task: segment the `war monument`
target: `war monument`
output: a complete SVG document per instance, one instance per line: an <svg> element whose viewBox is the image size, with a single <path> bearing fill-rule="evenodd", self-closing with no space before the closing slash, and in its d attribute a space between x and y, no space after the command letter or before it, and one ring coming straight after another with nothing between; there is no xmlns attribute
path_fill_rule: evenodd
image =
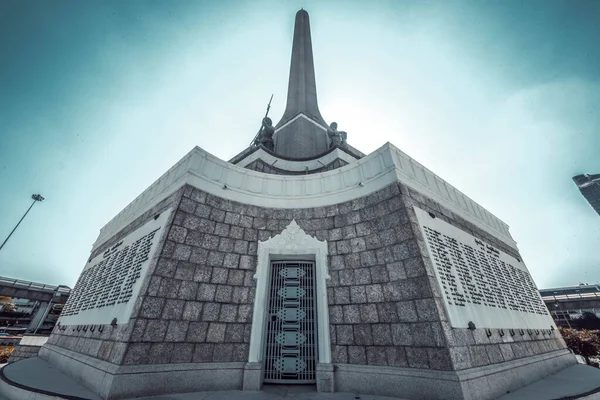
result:
<svg viewBox="0 0 600 400"><path fill-rule="evenodd" d="M197 146L103 227L56 328L39 356L105 399L212 390L259 390L264 383L312 384L323 392L344 391L418 399L493 399L576 363L553 323L509 231L508 225L388 142L368 156L351 146L352 135L339 130L336 123L327 123L319 111L308 13L302 9L296 14L286 110L277 124L264 117L261 130L248 147L226 163Z"/></svg>

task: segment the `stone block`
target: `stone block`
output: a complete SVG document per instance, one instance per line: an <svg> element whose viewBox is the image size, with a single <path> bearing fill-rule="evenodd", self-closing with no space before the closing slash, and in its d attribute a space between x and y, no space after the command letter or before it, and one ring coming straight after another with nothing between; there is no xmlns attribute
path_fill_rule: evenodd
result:
<svg viewBox="0 0 600 400"><path fill-rule="evenodd" d="M230 226L230 231L229 236L230 238L239 240L244 239L244 234L245 228L238 226Z"/></svg>
<svg viewBox="0 0 600 400"><path fill-rule="evenodd" d="M360 253L360 257L361 265L365 267L369 267L377 265L377 259L376 254L374 251L370 250L369 251L365 251Z"/></svg>
<svg viewBox="0 0 600 400"><path fill-rule="evenodd" d="M439 321L439 316L437 306L433 298L429 298L427 299L419 299L415 300L415 305L419 321Z"/></svg>
<svg viewBox="0 0 600 400"><path fill-rule="evenodd" d="M498 344L495 344L491 345L487 345L486 348L490 361L492 364L496 363L500 363L505 361L499 345Z"/></svg>
<svg viewBox="0 0 600 400"><path fill-rule="evenodd" d="M181 226L172 225L170 230L169 232L168 239L173 241L177 243L184 243L188 232L186 228L180 227Z"/></svg>
<svg viewBox="0 0 600 400"><path fill-rule="evenodd" d="M478 345L469 347L470 356L473 366L484 366L490 364L490 360L487 352L485 346L476 346Z"/></svg>
<svg viewBox="0 0 600 400"><path fill-rule="evenodd" d="M143 341L148 342L160 342L164 340L168 325L169 321L161 320L149 320L147 322L143 337Z"/></svg>
<svg viewBox="0 0 600 400"><path fill-rule="evenodd" d="M353 269L360 268L361 266L360 253L350 253L352 254L347 254L344 256L344 260L345 268L349 268Z"/></svg>
<svg viewBox="0 0 600 400"><path fill-rule="evenodd" d="M206 341L209 343L221 343L225 341L226 324L220 323L211 322L209 325Z"/></svg>
<svg viewBox="0 0 600 400"><path fill-rule="evenodd" d="M147 290L146 294L149 296L158 296L159 292L159 290L162 279L160 276L151 276L149 284Z"/></svg>
<svg viewBox="0 0 600 400"><path fill-rule="evenodd" d="M239 254L246 254L248 250L248 241L240 240L236 240L234 244L233 252Z"/></svg>
<svg viewBox="0 0 600 400"><path fill-rule="evenodd" d="M210 251L208 256L207 265L209 265L215 267L221 267L224 265L224 261L225 253L214 251Z"/></svg>
<svg viewBox="0 0 600 400"><path fill-rule="evenodd" d="M188 321L198 321L200 318L203 303L198 302L194 301L186 301L184 305L182 315L182 319Z"/></svg>
<svg viewBox="0 0 600 400"><path fill-rule="evenodd" d="M343 308L344 319L344 323L349 323L353 324L362 322L361 321L361 316L359 310L359 306L357 305L345 305L341 308Z"/></svg>
<svg viewBox="0 0 600 400"><path fill-rule="evenodd" d="M176 244L172 258L176 260L182 261L186 261L189 260L191 253L192 249L191 246L186 245L182 244Z"/></svg>
<svg viewBox="0 0 600 400"><path fill-rule="evenodd" d="M448 371L453 369L453 366L449 351L447 348L427 348L429 367L433 369L440 370L446 370Z"/></svg>
<svg viewBox="0 0 600 400"><path fill-rule="evenodd" d="M212 272L211 283L218 283L223 284L227 283L228 275L228 269L224 268L214 267L213 269L212 267Z"/></svg>
<svg viewBox="0 0 600 400"><path fill-rule="evenodd" d="M224 222L225 216L225 211L215 208L214 207L211 211L209 218L211 221L220 222Z"/></svg>
<svg viewBox="0 0 600 400"><path fill-rule="evenodd" d="M368 268L360 268L354 270L355 282L358 285L362 285L371 284L372 282L370 274L370 269Z"/></svg>
<svg viewBox="0 0 600 400"><path fill-rule="evenodd" d="M194 350L194 345L190 343L174 343L173 346L170 362L173 363L188 363L192 361Z"/></svg>
<svg viewBox="0 0 600 400"><path fill-rule="evenodd" d="M213 352L213 362L231 362L233 357L233 344L215 344Z"/></svg>
<svg viewBox="0 0 600 400"><path fill-rule="evenodd" d="M204 242L204 234L203 232L193 231L189 231L185 239L185 244L192 246L192 252L194 247L201 247L203 242Z"/></svg>
<svg viewBox="0 0 600 400"><path fill-rule="evenodd" d="M249 295L250 289L247 287L235 287L233 288L232 297L232 302L238 304L251 302L250 296Z"/></svg>
<svg viewBox="0 0 600 400"><path fill-rule="evenodd" d="M193 363L209 363L213 361L213 353L215 345L213 344L201 343L203 344L197 344L193 356Z"/></svg>
<svg viewBox="0 0 600 400"><path fill-rule="evenodd" d="M161 284L158 291L158 296L168 298L176 298L181 284L181 280L170 278L161 278Z"/></svg>
<svg viewBox="0 0 600 400"><path fill-rule="evenodd" d="M233 346L232 361L235 362L248 361L249 349L249 345L240 343L241 344L233 344Z"/></svg>
<svg viewBox="0 0 600 400"><path fill-rule="evenodd" d="M132 334L130 340L133 342L138 342L142 341L144 332L145 331L146 325L147 320L143 319L138 319L134 320L130 320L130 324L133 324Z"/></svg>
<svg viewBox="0 0 600 400"><path fill-rule="evenodd" d="M372 365L387 365L386 351L385 347L373 346L366 346L367 360L367 364Z"/></svg>
<svg viewBox="0 0 600 400"><path fill-rule="evenodd" d="M406 350L407 360L409 367L416 368L429 368L429 361L427 348L412 347L408 347L404 350Z"/></svg>
<svg viewBox="0 0 600 400"><path fill-rule="evenodd" d="M208 218L212 209L213 208L205 204L197 204L196 208L194 212L195 215L204 219Z"/></svg>
<svg viewBox="0 0 600 400"><path fill-rule="evenodd" d="M218 248L220 237L212 235L206 234L204 236L204 240L201 247L207 250L215 250Z"/></svg>
<svg viewBox="0 0 600 400"><path fill-rule="evenodd" d="M224 267L230 269L237 269L239 265L240 259L240 255L238 254L232 254L230 253L225 255L224 259L223 264Z"/></svg>
<svg viewBox="0 0 600 400"><path fill-rule="evenodd" d="M238 311L237 322L251 322L252 320L252 306L248 304L249 305L245 305L243 304L239 306Z"/></svg>
<svg viewBox="0 0 600 400"><path fill-rule="evenodd" d="M392 338L393 344L397 346L409 346L413 345L413 339L412 332L410 324L404 324L391 324L391 328Z"/></svg>
<svg viewBox="0 0 600 400"><path fill-rule="evenodd" d="M234 304L223 304L221 307L219 321L224 322L235 322L237 315L237 310L238 306Z"/></svg>
<svg viewBox="0 0 600 400"><path fill-rule="evenodd" d="M358 253L367 250L366 242L364 238L360 237L356 237L358 238L353 238L350 240L352 252L354 253Z"/></svg>
<svg viewBox="0 0 600 400"><path fill-rule="evenodd" d="M175 278L181 280L192 280L194 276L195 272L195 265L191 263L187 262L179 262L175 273Z"/></svg>
<svg viewBox="0 0 600 400"><path fill-rule="evenodd" d="M235 240L228 238L222 237L219 244L218 251L221 252L226 253L230 253L234 251L235 244ZM209 258L210 260L210 256L209 254Z"/></svg>
<svg viewBox="0 0 600 400"><path fill-rule="evenodd" d="M386 265L387 271L389 277L389 281L393 281L404 280L408 277L406 271L402 262L394 262Z"/></svg>
<svg viewBox="0 0 600 400"><path fill-rule="evenodd" d="M459 347L452 347L448 348L449 353L454 370L461 370L471 368L472 366L469 349L469 347L465 346L461 346Z"/></svg>
<svg viewBox="0 0 600 400"><path fill-rule="evenodd" d="M198 289L196 299L202 301L214 301L215 294L216 292L217 286L212 284L200 283Z"/></svg>
<svg viewBox="0 0 600 400"><path fill-rule="evenodd" d="M378 318L377 308L375 304L361 304L359 306L361 321L364 323L374 323L379 322L379 316Z"/></svg>
<svg viewBox="0 0 600 400"><path fill-rule="evenodd" d="M400 367L404 367L408 366L406 355L406 351L404 347L397 347L395 346L393 347L385 347L385 350L387 359L387 363L389 366Z"/></svg>
<svg viewBox="0 0 600 400"><path fill-rule="evenodd" d="M340 287L336 288L332 288L335 295L335 304L349 304L350 302L350 295L349 288L347 287Z"/></svg>
<svg viewBox="0 0 600 400"><path fill-rule="evenodd" d="M374 345L379 346L385 346L393 344L392 338L391 329L389 324L373 324L371 326L373 335L373 339Z"/></svg>
<svg viewBox="0 0 600 400"><path fill-rule="evenodd" d="M247 255L242 255L240 258L240 263L239 268L245 270L254 270L256 265L255 261L255 257Z"/></svg>
<svg viewBox="0 0 600 400"><path fill-rule="evenodd" d="M162 313L162 319L181 319L182 313L184 308L185 302L184 300L172 299L167 299Z"/></svg>
<svg viewBox="0 0 600 400"><path fill-rule="evenodd" d="M334 305L330 305L329 308L329 315L330 323L335 324L339 324L343 323L343 315L342 306Z"/></svg>
<svg viewBox="0 0 600 400"><path fill-rule="evenodd" d="M202 321L218 321L219 319L220 310L221 306L219 303L205 303L203 309Z"/></svg>
<svg viewBox="0 0 600 400"><path fill-rule="evenodd" d="M153 343L150 349L150 352L148 358L148 364L165 364L170 362L173 347L173 343Z"/></svg>
<svg viewBox="0 0 600 400"><path fill-rule="evenodd" d="M194 247L192 250L192 253L189 261L193 263L199 264L203 264L207 262L208 258L209 251L207 249Z"/></svg>
<svg viewBox="0 0 600 400"><path fill-rule="evenodd" d="M350 345L354 344L354 340L353 329L352 325L337 325L336 334L336 345Z"/></svg>
<svg viewBox="0 0 600 400"><path fill-rule="evenodd" d="M232 286L218 285L216 290L215 297L215 301L225 303L230 303L232 299L232 294L233 290Z"/></svg>
<svg viewBox="0 0 600 400"><path fill-rule="evenodd" d="M389 282L390 280L387 270L386 266L381 265L379 266L375 266L370 268L371 272L371 276L373 283L382 283Z"/></svg>
<svg viewBox="0 0 600 400"><path fill-rule="evenodd" d="M372 303L375 302L383 302L384 300L383 287L379 284L375 284L371 285L367 285L365 289L366 289L366 291L367 301Z"/></svg>
<svg viewBox="0 0 600 400"><path fill-rule="evenodd" d="M132 343L128 345L126 353L122 364L129 365L134 365L147 364L148 362L151 345L150 343Z"/></svg>
<svg viewBox="0 0 600 400"><path fill-rule="evenodd" d="M376 304L380 322L385 322L389 323L393 322L397 322L399 321L396 309L395 303L378 303Z"/></svg>
<svg viewBox="0 0 600 400"><path fill-rule="evenodd" d="M183 197L180 202L178 209L187 213L193 214L196 208L196 202L191 199Z"/></svg>
<svg viewBox="0 0 600 400"><path fill-rule="evenodd" d="M350 288L350 301L353 303L367 303L366 291L364 286L353 286L351 287Z"/></svg>
<svg viewBox="0 0 600 400"><path fill-rule="evenodd" d="M343 270L339 271L339 275L340 285L345 286L351 286L355 284L354 273L355 272L351 269L345 269L347 270Z"/></svg>
<svg viewBox="0 0 600 400"><path fill-rule="evenodd" d="M166 335L164 340L167 342L183 342L186 340L188 325L189 327L189 321L169 321L168 327Z"/></svg>
<svg viewBox="0 0 600 400"><path fill-rule="evenodd" d="M357 236L356 233L356 228L354 228L354 225L348 225L350 226L346 226L342 227L342 236L344 239L345 240L349 240L354 238Z"/></svg>
<svg viewBox="0 0 600 400"><path fill-rule="evenodd" d="M195 300L198 290L198 283L193 281L182 281L180 286L177 298L184 300Z"/></svg>
<svg viewBox="0 0 600 400"><path fill-rule="evenodd" d="M349 364L362 365L366 365L367 361L365 347L363 346L348 346L348 359Z"/></svg>
<svg viewBox="0 0 600 400"><path fill-rule="evenodd" d="M175 247L176 243L172 241L168 240L167 240L164 245L161 254L162 257L172 257Z"/></svg>
<svg viewBox="0 0 600 400"><path fill-rule="evenodd" d="M409 279L405 281L400 281L390 282L382 284L383 294L385 301L396 301L401 300L407 298L407 287L410 283Z"/></svg>
<svg viewBox="0 0 600 400"><path fill-rule="evenodd" d="M226 331L226 342L233 343L238 343L243 342L244 338L244 334L245 326L244 324L236 323L227 324Z"/></svg>
<svg viewBox="0 0 600 400"><path fill-rule="evenodd" d="M186 341L193 343L201 343L206 341L207 332L209 323L207 322L196 322L194 321L189 323L187 332Z"/></svg>
<svg viewBox="0 0 600 400"><path fill-rule="evenodd" d="M333 363L344 363L342 364L348 363L348 353L347 346L332 345L331 350L331 358Z"/></svg>
<svg viewBox="0 0 600 400"><path fill-rule="evenodd" d="M161 315L166 301L164 298L154 297L146 297L143 302L140 311L140 316L146 318L159 318Z"/></svg>

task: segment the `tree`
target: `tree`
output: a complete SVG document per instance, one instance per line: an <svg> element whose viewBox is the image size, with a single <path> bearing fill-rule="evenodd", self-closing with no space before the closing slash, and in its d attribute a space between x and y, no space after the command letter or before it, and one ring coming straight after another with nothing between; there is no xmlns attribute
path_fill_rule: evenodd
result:
<svg viewBox="0 0 600 400"><path fill-rule="evenodd" d="M600 355L600 339L598 335L598 331L593 331L584 329L580 331L573 329L558 327L569 349L570 349L576 354L580 355L585 358L587 365L591 364L589 357Z"/></svg>

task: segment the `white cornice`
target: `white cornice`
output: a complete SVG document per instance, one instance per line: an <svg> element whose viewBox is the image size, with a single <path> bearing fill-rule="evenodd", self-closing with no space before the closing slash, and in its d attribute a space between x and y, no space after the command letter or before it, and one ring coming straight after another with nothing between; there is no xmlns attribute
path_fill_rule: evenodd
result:
<svg viewBox="0 0 600 400"><path fill-rule="evenodd" d="M338 169L321 173L294 176L267 174L246 169L219 159L197 146L102 228L94 247L104 242L145 212L186 184L223 198L241 203L270 208L309 208L336 204L362 197L381 189L394 182L399 181L436 201L463 218L497 237L508 245L516 249L516 243L510 236L507 225L482 207L391 144L387 143L367 156Z"/></svg>

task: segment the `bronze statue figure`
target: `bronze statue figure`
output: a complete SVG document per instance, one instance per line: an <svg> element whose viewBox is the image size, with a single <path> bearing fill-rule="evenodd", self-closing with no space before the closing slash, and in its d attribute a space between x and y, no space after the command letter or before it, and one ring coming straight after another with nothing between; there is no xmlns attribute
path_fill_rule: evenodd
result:
<svg viewBox="0 0 600 400"><path fill-rule="evenodd" d="M327 132L328 136L330 140L330 144L329 148L340 145L344 146L346 145L347 133L343 131L338 131L337 128L338 126L336 122L332 122Z"/></svg>
<svg viewBox="0 0 600 400"><path fill-rule="evenodd" d="M273 137L275 130L272 124L272 120L266 116L262 121L262 125L258 136L256 140L257 144L259 144L271 151L274 151L274 142Z"/></svg>

